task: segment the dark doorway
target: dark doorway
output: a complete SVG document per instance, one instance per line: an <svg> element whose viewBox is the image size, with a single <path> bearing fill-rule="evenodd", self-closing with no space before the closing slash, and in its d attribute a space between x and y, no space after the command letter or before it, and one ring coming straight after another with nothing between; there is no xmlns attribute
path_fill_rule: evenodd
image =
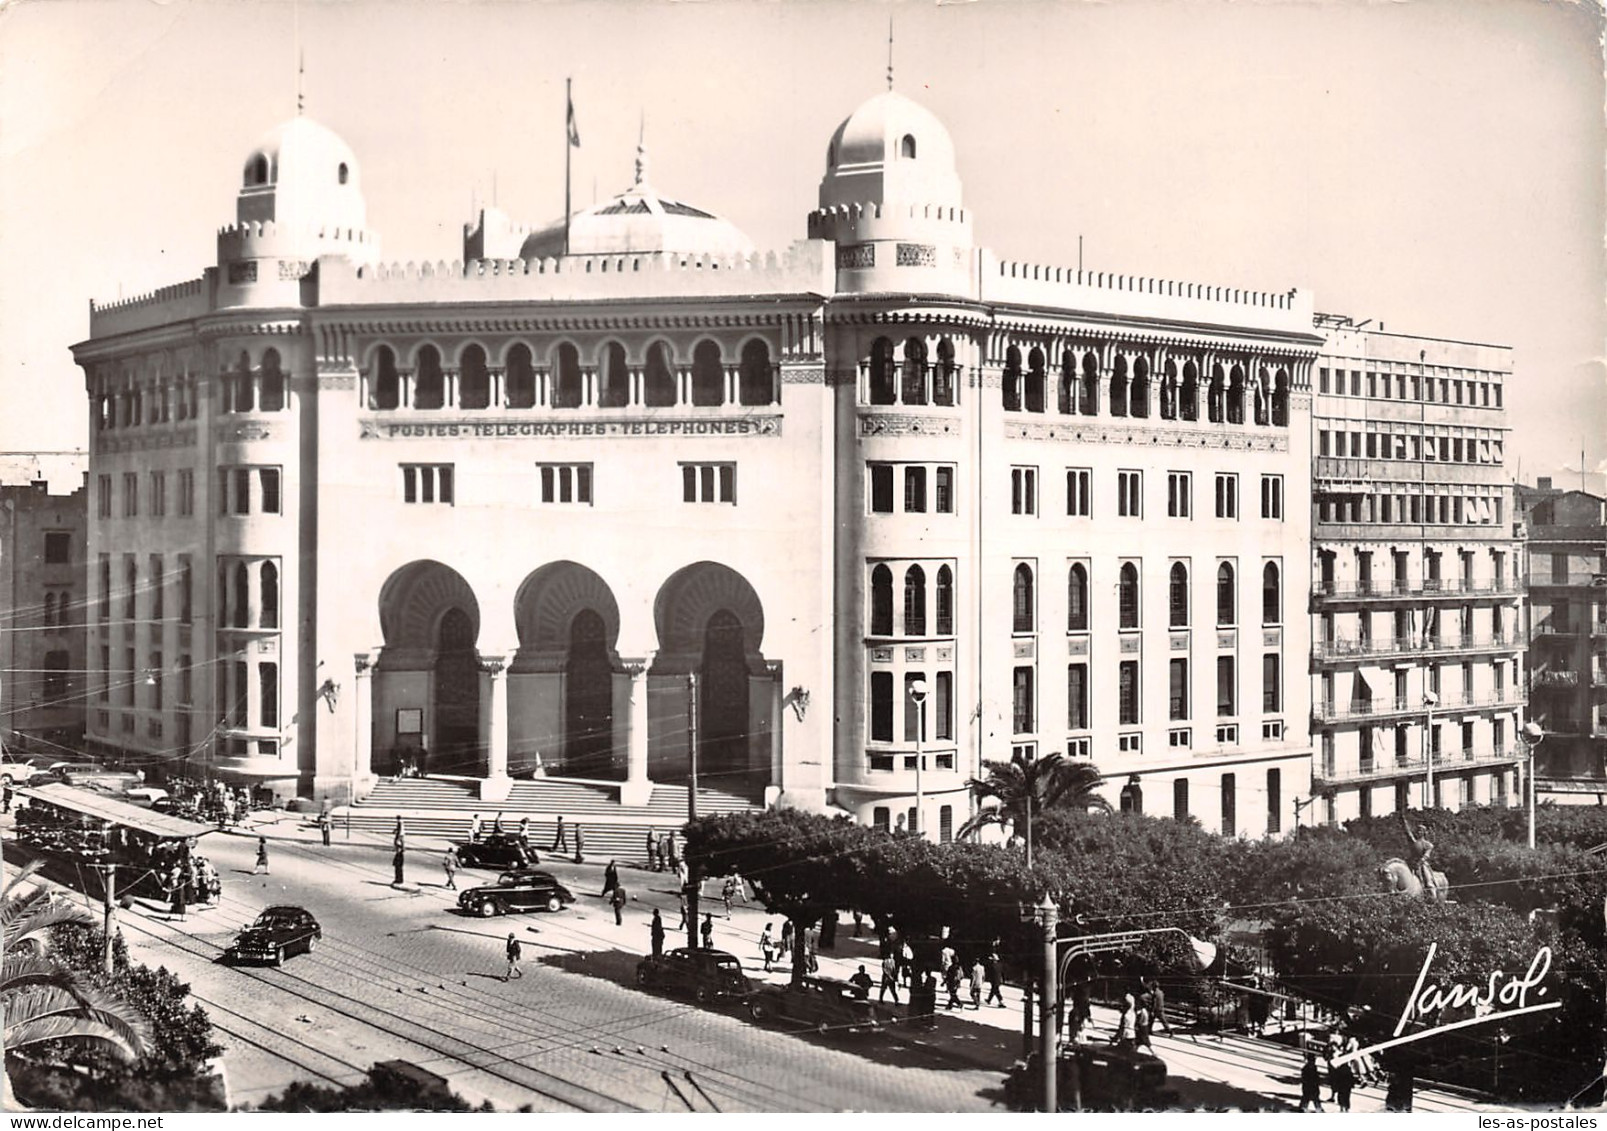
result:
<svg viewBox="0 0 1607 1131"><path fill-rule="evenodd" d="M565 771L573 776L606 777L611 764L613 739L613 672L608 653L606 625L602 617L593 609L585 609L576 615L571 625L569 649L565 669Z"/></svg>
<svg viewBox="0 0 1607 1131"><path fill-rule="evenodd" d="M748 694L748 676L742 623L731 611L721 608L710 619L706 630L701 671L699 735L700 743L699 769L701 784L734 791L740 786L747 768Z"/></svg>
<svg viewBox="0 0 1607 1131"><path fill-rule="evenodd" d="M427 770L431 772L458 773L477 773L480 754L479 719L480 683L473 622L463 610L454 606L444 614L437 631L437 656L435 664L435 747L428 752Z"/></svg>

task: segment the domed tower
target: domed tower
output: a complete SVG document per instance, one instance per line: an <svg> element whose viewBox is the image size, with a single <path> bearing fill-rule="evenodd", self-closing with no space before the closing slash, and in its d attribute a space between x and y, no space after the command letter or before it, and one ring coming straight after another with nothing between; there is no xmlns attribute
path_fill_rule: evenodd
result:
<svg viewBox="0 0 1607 1131"><path fill-rule="evenodd" d="M342 255L362 264L375 261L379 251L376 237L368 231L359 167L352 150L338 135L309 118L298 116L273 129L252 148L242 167L242 185L237 200L237 224L219 230L218 263L224 286L244 288L244 293L223 292L224 305L260 305L298 302L299 282L319 255Z"/></svg>
<svg viewBox="0 0 1607 1131"><path fill-rule="evenodd" d="M828 147L827 168L819 189L819 208L809 215L808 235L837 243L837 285L839 292L969 292L972 220L964 208L952 141L944 125L924 107L891 89L866 101L837 128Z"/></svg>

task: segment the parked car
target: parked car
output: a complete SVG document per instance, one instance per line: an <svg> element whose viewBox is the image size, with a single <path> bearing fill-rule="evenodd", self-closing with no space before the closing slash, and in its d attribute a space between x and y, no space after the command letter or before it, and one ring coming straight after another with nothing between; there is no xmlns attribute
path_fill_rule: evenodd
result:
<svg viewBox="0 0 1607 1131"><path fill-rule="evenodd" d="M125 790L122 799L131 804L154 809L158 803L166 800L169 796L168 791L159 787L145 786L135 786Z"/></svg>
<svg viewBox="0 0 1607 1131"><path fill-rule="evenodd" d="M250 962L270 962L281 966L286 958L298 953L312 953L321 937L321 928L312 914L303 908L291 906L274 906L263 911L252 924L241 931L236 940L225 952L225 960L231 963Z"/></svg>
<svg viewBox="0 0 1607 1131"><path fill-rule="evenodd" d="M899 1020L901 1015L887 1006L856 995L854 986L847 982L828 978L806 977L800 983L762 988L748 1003L751 1015L757 1020L774 1018L812 1027L823 1033L834 1028L856 1031L876 1028Z"/></svg>
<svg viewBox="0 0 1607 1131"><path fill-rule="evenodd" d="M460 893L457 906L466 913L486 917L516 912L544 909L549 912L557 912L575 901L575 895L550 873L530 870L508 871L499 876L495 884L473 888Z"/></svg>
<svg viewBox="0 0 1607 1131"><path fill-rule="evenodd" d="M1073 1083L1077 1084L1083 1109L1096 1110L1155 1110L1170 1107L1175 1097L1163 1091L1167 1078L1167 1064L1155 1055L1109 1045L1082 1043L1060 1049L1057 1066L1057 1104L1061 1110L1074 1110ZM1042 1098L1042 1083L1037 1052L1015 1063L1005 1081L1005 1096L1011 1109L1032 1111ZM1072 1071L1073 1061L1077 1068L1075 1082Z"/></svg>
<svg viewBox="0 0 1607 1131"><path fill-rule="evenodd" d="M683 947L671 950L660 956L644 958L637 966L637 981L640 986L690 994L700 1003L736 1001L745 1001L753 995L753 985L743 973L739 960L729 953L712 949Z"/></svg>
<svg viewBox="0 0 1607 1131"><path fill-rule="evenodd" d="M0 781L6 785L23 784L35 784L34 779L39 772L36 767L7 752L0 755Z"/></svg>
<svg viewBox="0 0 1607 1131"><path fill-rule="evenodd" d="M523 869L531 867L539 862L537 853L514 836L494 834L476 842L456 842L458 860L465 867L508 869Z"/></svg>

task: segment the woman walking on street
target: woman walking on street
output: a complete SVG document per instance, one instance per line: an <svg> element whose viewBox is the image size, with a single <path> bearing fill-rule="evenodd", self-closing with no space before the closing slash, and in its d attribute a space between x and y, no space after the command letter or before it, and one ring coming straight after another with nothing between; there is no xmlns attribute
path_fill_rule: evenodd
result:
<svg viewBox="0 0 1607 1131"><path fill-rule="evenodd" d="M253 874L269 874L268 848L265 836L259 836L258 841L256 859Z"/></svg>
<svg viewBox="0 0 1607 1131"><path fill-rule="evenodd" d="M606 897L619 886L619 882L617 865L614 860L610 860L605 869L602 888L600 895Z"/></svg>
<svg viewBox="0 0 1607 1131"><path fill-rule="evenodd" d="M1113 1034L1112 1042L1119 1048L1126 1050L1132 1050L1136 1044L1136 1003L1131 993L1124 995L1123 1004Z"/></svg>
<svg viewBox="0 0 1607 1131"><path fill-rule="evenodd" d="M453 890L458 890L454 879L460 865L455 846L449 845L444 854L442 862L446 877L446 888Z"/></svg>
<svg viewBox="0 0 1607 1131"><path fill-rule="evenodd" d="M759 946L766 973L771 972L772 966L775 956L775 945L772 933L772 923L766 923L759 939Z"/></svg>

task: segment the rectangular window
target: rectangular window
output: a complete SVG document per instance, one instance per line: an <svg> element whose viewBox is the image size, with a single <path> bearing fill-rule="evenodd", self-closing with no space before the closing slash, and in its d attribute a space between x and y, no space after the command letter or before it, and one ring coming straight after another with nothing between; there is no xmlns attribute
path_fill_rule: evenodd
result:
<svg viewBox="0 0 1607 1131"><path fill-rule="evenodd" d="M188 705L192 702L193 688L193 667L192 658L189 654L180 655L179 678L179 704Z"/></svg>
<svg viewBox="0 0 1607 1131"><path fill-rule="evenodd" d="M138 474L130 472L123 475L124 508L123 517L137 517L139 512L138 501Z"/></svg>
<svg viewBox="0 0 1607 1131"><path fill-rule="evenodd" d="M259 473L261 496L261 509L263 514L281 514L281 487L280 468L260 468Z"/></svg>
<svg viewBox="0 0 1607 1131"><path fill-rule="evenodd" d="M1278 767L1266 770L1267 812L1267 835L1277 835L1281 830L1282 801L1281 796L1281 771Z"/></svg>
<svg viewBox="0 0 1607 1131"><path fill-rule="evenodd" d="M111 662L110 655L111 651L108 646L101 646L100 651L100 682L98 698L102 701L109 701L111 680Z"/></svg>
<svg viewBox="0 0 1607 1131"><path fill-rule="evenodd" d="M933 712L930 729L934 738L941 741L952 741L954 736L953 687L953 673L949 671L940 671L935 674L932 707Z"/></svg>
<svg viewBox="0 0 1607 1131"><path fill-rule="evenodd" d="M1085 662L1068 664L1068 712L1067 727L1072 730L1089 729L1088 666Z"/></svg>
<svg viewBox="0 0 1607 1131"><path fill-rule="evenodd" d="M233 515L246 515L250 513L250 490L251 468L235 468L232 473L233 483Z"/></svg>
<svg viewBox="0 0 1607 1131"><path fill-rule="evenodd" d="M1261 518L1279 521L1283 521L1283 475L1262 475L1261 480Z"/></svg>
<svg viewBox="0 0 1607 1131"><path fill-rule="evenodd" d="M922 466L906 466L904 470L904 509L906 513L925 513L927 508L927 469Z"/></svg>
<svg viewBox="0 0 1607 1131"><path fill-rule="evenodd" d="M125 607L124 620L133 621L137 619L137 599L138 579L137 560L134 555L124 555L125 595Z"/></svg>
<svg viewBox="0 0 1607 1131"><path fill-rule="evenodd" d="M1221 783L1221 836L1232 837L1237 835L1236 785L1235 774L1222 774Z"/></svg>
<svg viewBox="0 0 1607 1131"><path fill-rule="evenodd" d="M1118 749L1120 753L1126 754L1130 753L1135 754L1142 752L1142 732L1118 735Z"/></svg>
<svg viewBox="0 0 1607 1131"><path fill-rule="evenodd" d="M232 669L232 701L230 707L230 727L240 729L248 726L248 683L249 673L248 664L244 662L236 662L231 665Z"/></svg>
<svg viewBox="0 0 1607 1131"><path fill-rule="evenodd" d="M1189 518L1191 513L1191 475L1187 472L1168 472L1168 517Z"/></svg>
<svg viewBox="0 0 1607 1131"><path fill-rule="evenodd" d="M1091 513L1091 469L1071 468L1066 471L1067 491L1067 515L1074 517L1089 517Z"/></svg>
<svg viewBox="0 0 1607 1131"><path fill-rule="evenodd" d="M1319 393L1330 393L1330 370L1325 367L1319 367Z"/></svg>
<svg viewBox="0 0 1607 1131"><path fill-rule="evenodd" d="M1091 739L1086 737L1068 739L1066 752L1068 757L1077 758L1086 758L1091 757Z"/></svg>
<svg viewBox="0 0 1607 1131"><path fill-rule="evenodd" d="M147 681L151 688L151 701L150 706L155 710L159 711L164 709L164 670L163 653L153 651L150 655L150 661L146 676Z"/></svg>
<svg viewBox="0 0 1607 1131"><path fill-rule="evenodd" d="M1168 747L1175 749L1189 749L1192 745L1192 730L1188 727L1168 730Z"/></svg>
<svg viewBox="0 0 1607 1131"><path fill-rule="evenodd" d="M1034 734L1034 719L1033 668L1028 665L1014 668L1013 675L1013 734Z"/></svg>
<svg viewBox="0 0 1607 1131"><path fill-rule="evenodd" d="M682 463L681 467L683 484L683 501L690 503L715 503L735 505L735 463L707 464L696 464Z"/></svg>
<svg viewBox="0 0 1607 1131"><path fill-rule="evenodd" d="M150 512L152 516L157 517L165 516L167 508L166 473L159 471L152 471L150 475Z"/></svg>
<svg viewBox="0 0 1607 1131"><path fill-rule="evenodd" d="M949 466L939 466L934 469L934 509L936 513L954 514L953 482L954 469Z"/></svg>
<svg viewBox="0 0 1607 1131"><path fill-rule="evenodd" d="M1215 474L1215 516L1220 519L1237 519L1238 515L1237 482L1238 476L1234 474Z"/></svg>
<svg viewBox="0 0 1607 1131"><path fill-rule="evenodd" d="M1233 656L1219 656L1216 661L1217 677L1217 713L1219 717L1231 717L1236 714L1235 703L1235 661Z"/></svg>
<svg viewBox="0 0 1607 1131"><path fill-rule="evenodd" d="M112 486L112 477L108 475L99 475L97 482L97 497L98 515L102 518L111 518L113 511Z"/></svg>
<svg viewBox="0 0 1607 1131"><path fill-rule="evenodd" d="M149 559L150 610L149 619L159 622L164 619L164 600L166 580L163 555L151 555Z"/></svg>
<svg viewBox="0 0 1607 1131"><path fill-rule="evenodd" d="M44 536L44 564L71 564L71 533L66 531L47 531Z"/></svg>
<svg viewBox="0 0 1607 1131"><path fill-rule="evenodd" d="M870 737L873 742L893 742L893 672L876 671L871 673L871 686Z"/></svg>
<svg viewBox="0 0 1607 1131"><path fill-rule="evenodd" d="M427 504L454 505L454 464L402 464L401 468L403 480L403 502L410 504Z"/></svg>
<svg viewBox="0 0 1607 1131"><path fill-rule="evenodd" d="M178 472L178 491L177 508L180 516L192 516L194 512L194 472L190 469L185 469Z"/></svg>
<svg viewBox="0 0 1607 1131"><path fill-rule="evenodd" d="M893 513L893 465L884 463L870 463L868 467L870 491L870 513ZM547 472L543 470L543 501L551 501L547 497Z"/></svg>
<svg viewBox="0 0 1607 1131"><path fill-rule="evenodd" d="M1119 725L1137 725L1140 721L1140 704L1137 661L1128 660L1119 662Z"/></svg>
<svg viewBox="0 0 1607 1131"><path fill-rule="evenodd" d="M1011 471L1012 513L1019 515L1036 515L1036 468L1028 467L1013 467Z"/></svg>
<svg viewBox="0 0 1607 1131"><path fill-rule="evenodd" d="M1268 714L1280 712L1282 708L1281 701L1281 687L1280 656L1275 653L1266 653L1263 658L1263 697L1262 712Z"/></svg>
<svg viewBox="0 0 1607 1131"><path fill-rule="evenodd" d="M1169 719L1175 721L1187 720L1189 716L1189 692L1188 659L1177 658L1169 660Z"/></svg>
<svg viewBox="0 0 1607 1131"><path fill-rule="evenodd" d="M904 676L904 728L903 741L912 743L924 740L924 730L928 729L921 726L923 712L927 706L924 700L917 703L914 693L914 686L918 681L924 683L924 674L919 672L906 672Z"/></svg>
<svg viewBox="0 0 1607 1131"><path fill-rule="evenodd" d="M537 464L540 479L541 501L547 503L592 505L592 464Z"/></svg>
<svg viewBox="0 0 1607 1131"><path fill-rule="evenodd" d="M66 697L68 692L68 670L70 662L70 653L65 650L51 650L44 655L43 692L45 702L39 706L55 706Z"/></svg>
<svg viewBox="0 0 1607 1131"><path fill-rule="evenodd" d="M1118 471L1118 516L1142 518L1142 472L1135 470Z"/></svg>
<svg viewBox="0 0 1607 1131"><path fill-rule="evenodd" d="M99 616L102 621L110 621L112 604L112 572L110 554L101 553L99 557Z"/></svg>
<svg viewBox="0 0 1607 1131"><path fill-rule="evenodd" d="M1178 821L1185 821L1190 818L1189 799L1189 781L1185 778L1176 778L1173 783L1173 818Z"/></svg>

